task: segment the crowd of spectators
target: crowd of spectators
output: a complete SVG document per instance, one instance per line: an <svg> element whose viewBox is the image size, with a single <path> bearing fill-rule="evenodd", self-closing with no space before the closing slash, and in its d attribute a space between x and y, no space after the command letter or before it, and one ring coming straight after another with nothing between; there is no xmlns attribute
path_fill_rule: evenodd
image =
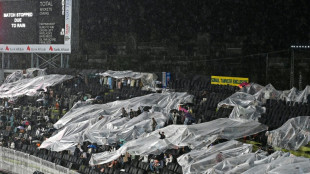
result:
<svg viewBox="0 0 310 174"><path fill-rule="evenodd" d="M92 103L105 103L117 100L128 99L137 96L149 94L150 92L141 90L141 86L130 86L127 79L115 80L112 86L107 84L105 78L99 77L86 78L82 76L76 76L75 78L53 87L48 88L46 91L39 91L40 95L36 97L23 97L16 100L2 99L1 122L0 120L1 132L2 146L25 152L62 166L79 171L81 173L142 173L182 173L182 169L176 161L179 156L190 151L190 147L177 147L174 149L169 149L163 153L158 155L152 155L138 156L127 153L119 158L107 164L92 166L89 165L89 161L92 154L108 151L115 151L124 145L126 141L121 139L116 143L108 145L99 145L95 143L85 142L77 145L74 152L68 151L54 152L44 149L37 149L43 141L51 136L55 131L53 126L77 101L88 101ZM178 88L178 82L173 81L170 85L174 85L176 91L186 91L194 95L194 103L190 104L181 104L178 109L171 110L164 126L173 124L186 125L195 124L208 120L203 120L201 116L205 114L205 111L210 111L221 114L210 116L210 120L222 117L223 112L216 109L215 101L223 99L234 92L235 88L217 86L208 84L204 82L197 86L195 82L191 82L187 85ZM136 110L123 108L120 117L134 118L144 112L148 112L152 107L144 107ZM160 128L155 119L153 117L151 124L153 131ZM166 139L165 132L159 132L158 139ZM228 117L229 111L224 116ZM99 116L99 120L103 118Z"/></svg>

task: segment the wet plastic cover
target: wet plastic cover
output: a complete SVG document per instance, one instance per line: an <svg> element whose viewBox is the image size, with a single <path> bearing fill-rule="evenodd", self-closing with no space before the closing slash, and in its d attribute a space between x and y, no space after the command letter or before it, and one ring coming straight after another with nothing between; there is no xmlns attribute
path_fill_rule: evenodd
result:
<svg viewBox="0 0 310 174"><path fill-rule="evenodd" d="M192 149L200 149L204 147L209 145L218 139L226 139L230 140L240 138L244 136L252 135L267 129L267 126L261 124L255 121L237 120L226 118L219 119L204 123L193 125L171 125L164 128L159 129L143 137L128 142L115 152L105 152L92 155L90 162L91 165L104 164L116 159L127 152L134 155L140 155L159 154L164 152L169 149L172 149L184 146L188 146ZM165 139L160 139L159 132L164 132L166 137Z"/></svg>
<svg viewBox="0 0 310 174"><path fill-rule="evenodd" d="M24 75L22 70L18 70L7 76L4 82L5 83L10 83L27 78L33 78L35 76L40 76L47 75L46 71L45 70L47 69L31 68L26 70L26 75L25 73ZM34 72L37 72L35 75Z"/></svg>
<svg viewBox="0 0 310 174"><path fill-rule="evenodd" d="M157 128L163 127L168 117L168 112L172 109L177 109L179 103L191 103L193 99L193 96L186 93L154 93L148 95L125 100L117 101L105 104L101 104L91 105L86 102L79 102L66 114L57 122L53 125L57 129L61 129L57 133L47 140L43 142L40 147L50 149L53 151L60 151L75 148L74 146L79 143L86 141L89 141L100 145L109 144L117 142L121 139L128 141L143 136L152 130L152 117L157 121ZM135 111L142 106L152 106L151 113L144 112L138 116L132 119L126 118L121 118L122 110L123 106L128 112L132 109ZM100 115L104 117L100 121L99 119Z"/></svg>
<svg viewBox="0 0 310 174"><path fill-rule="evenodd" d="M34 96L39 94L39 89L44 89L45 91L46 87L53 86L73 78L73 76L67 75L61 75L55 74L53 75L48 75L38 76L33 78L29 78L23 79L10 83L6 83L1 85L0 88L0 98L11 98L20 97L25 95L30 96Z"/></svg>
<svg viewBox="0 0 310 174"><path fill-rule="evenodd" d="M265 107L262 107L262 103L260 101L256 100L255 96L252 95L244 92L237 92L232 95L218 104L218 107L225 107L229 106L234 108L231 114L230 113L230 118L239 119L245 119L258 120L258 119L261 115L261 114L265 112Z"/></svg>
<svg viewBox="0 0 310 174"><path fill-rule="evenodd" d="M181 156L177 159L178 163L182 166L183 173L192 174L200 173L204 173L209 169L218 163L225 159L234 157L239 156L245 154L251 153L252 149L252 145L248 144L244 144L238 141L232 140L227 142L218 144L214 146L206 147L202 149L198 150L192 150L192 151Z"/></svg>
<svg viewBox="0 0 310 174"><path fill-rule="evenodd" d="M250 174L255 173L261 174L270 173L281 174L304 173L310 173L310 166L309 168L310 161L308 158L298 157L293 156L288 153L277 151L272 154L268 156L266 152L262 151L261 150L255 153L252 153L252 145L246 144L236 141L232 140L227 142L218 144L214 146L206 147L200 150L193 150L190 152L181 156L177 159L178 163L182 166L183 174L196 174L200 173L215 174L233 174L237 173Z"/></svg>
<svg viewBox="0 0 310 174"><path fill-rule="evenodd" d="M256 99L262 102L263 102L268 99L281 100L297 102L302 102L306 103L307 102L307 98L310 93L310 86L306 86L304 90L300 91L293 87L292 89L283 91L277 90L270 84L269 84L264 87L258 84L252 83L251 84L241 89L241 92L244 92L255 96Z"/></svg>
<svg viewBox="0 0 310 174"><path fill-rule="evenodd" d="M269 144L275 147L279 147L291 150L297 150L302 146L308 144L310 140L310 116L302 116L298 117L289 119L285 124L284 123L281 127L277 129L266 133L268 136L268 144Z"/></svg>

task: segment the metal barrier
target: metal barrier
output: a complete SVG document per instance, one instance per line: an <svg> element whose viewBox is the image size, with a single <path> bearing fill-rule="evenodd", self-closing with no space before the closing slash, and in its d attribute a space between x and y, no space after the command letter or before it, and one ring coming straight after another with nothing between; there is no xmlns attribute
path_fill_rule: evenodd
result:
<svg viewBox="0 0 310 174"><path fill-rule="evenodd" d="M44 173L45 174L78 174L78 172L69 169L55 164L49 161L44 160L34 156L21 152L6 148L0 146L0 169L6 171L8 171L19 174L32 174L36 171L39 171Z"/></svg>

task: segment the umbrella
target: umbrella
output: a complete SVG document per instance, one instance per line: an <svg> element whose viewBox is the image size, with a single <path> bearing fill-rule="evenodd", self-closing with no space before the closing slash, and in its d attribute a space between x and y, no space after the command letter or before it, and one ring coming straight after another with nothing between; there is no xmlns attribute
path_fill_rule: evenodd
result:
<svg viewBox="0 0 310 174"><path fill-rule="evenodd" d="M242 88L249 85L250 84L246 82L242 82L239 86L239 88Z"/></svg>
<svg viewBox="0 0 310 174"><path fill-rule="evenodd" d="M183 112L188 113L188 112L184 107L183 109L180 105L179 107L179 111L185 111Z"/></svg>
<svg viewBox="0 0 310 174"><path fill-rule="evenodd" d="M95 145L91 144L91 145L86 146L89 148L91 148L96 149L97 147Z"/></svg>
<svg viewBox="0 0 310 174"><path fill-rule="evenodd" d="M22 126L18 126L17 128L21 130L22 130L26 129Z"/></svg>
<svg viewBox="0 0 310 174"><path fill-rule="evenodd" d="M21 123L27 126L30 124L29 121L26 120Z"/></svg>

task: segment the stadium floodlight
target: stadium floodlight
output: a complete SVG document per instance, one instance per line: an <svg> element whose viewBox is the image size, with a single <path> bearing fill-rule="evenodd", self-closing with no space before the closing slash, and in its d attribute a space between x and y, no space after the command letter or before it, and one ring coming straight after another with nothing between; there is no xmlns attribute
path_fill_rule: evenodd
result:
<svg viewBox="0 0 310 174"><path fill-rule="evenodd" d="M310 48L310 45L291 45L291 48L306 49Z"/></svg>

